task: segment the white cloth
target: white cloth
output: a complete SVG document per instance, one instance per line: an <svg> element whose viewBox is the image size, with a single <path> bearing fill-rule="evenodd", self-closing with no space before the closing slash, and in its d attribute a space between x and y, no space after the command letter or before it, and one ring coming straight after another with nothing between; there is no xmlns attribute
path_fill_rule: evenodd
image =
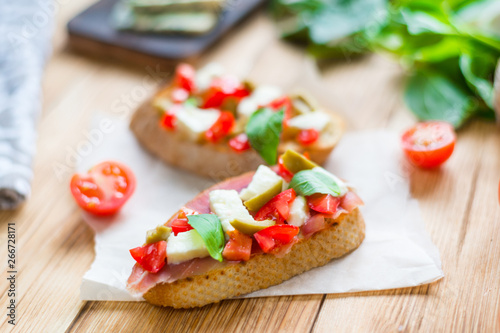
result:
<svg viewBox="0 0 500 333"><path fill-rule="evenodd" d="M41 109L41 83L44 65L50 51L50 42L55 7L53 1L16 0L0 4L0 209L14 209L25 200L30 193L30 185L33 175L31 166L35 148L37 118Z"/></svg>

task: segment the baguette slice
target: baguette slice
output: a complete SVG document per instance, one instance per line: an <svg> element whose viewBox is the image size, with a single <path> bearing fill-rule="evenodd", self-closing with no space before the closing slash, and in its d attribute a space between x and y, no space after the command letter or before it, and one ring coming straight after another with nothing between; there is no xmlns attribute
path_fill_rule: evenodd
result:
<svg viewBox="0 0 500 333"><path fill-rule="evenodd" d="M149 302L156 305L177 308L184 308L199 307L229 298L235 297L275 285L313 268L325 265L333 259L343 256L356 249L364 239L365 233L365 226L363 218L358 207L341 220L334 223L329 227L314 234L310 238L302 239L292 247L290 251L282 258L271 254L257 254L248 261L213 269L204 274L186 278L170 283L158 284L147 292L143 297Z"/></svg>
<svg viewBox="0 0 500 333"><path fill-rule="evenodd" d="M166 130L160 126L160 113L153 105L153 98L145 102L134 114L131 121L130 127L140 143L150 152L169 164L212 179L220 180L239 175L246 172L254 170L260 165L265 163L255 150L251 149L247 151L238 153L233 151L225 141L217 144L209 143L198 143L186 140L175 132ZM310 159L322 166L340 139L344 130L344 124L341 118L330 112L331 122L322 134L318 142L306 148L292 140L283 140L278 149L279 154L284 153L288 148L301 153L308 152Z"/></svg>

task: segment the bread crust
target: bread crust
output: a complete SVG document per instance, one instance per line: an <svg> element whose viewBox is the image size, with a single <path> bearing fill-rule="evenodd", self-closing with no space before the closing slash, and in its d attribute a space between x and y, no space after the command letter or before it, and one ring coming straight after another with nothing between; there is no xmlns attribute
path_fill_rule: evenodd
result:
<svg viewBox="0 0 500 333"><path fill-rule="evenodd" d="M170 283L158 284L147 292L143 297L149 302L156 305L177 308L186 308L199 307L225 299L235 297L278 284L294 276L316 267L323 266L333 259L341 257L356 249L361 243L365 236L365 224L358 207L340 221L329 227L316 233L310 238L302 239L292 247L289 253L281 258L271 254L257 254L248 261L226 266L222 268L214 269L204 274L186 278Z"/></svg>
<svg viewBox="0 0 500 333"><path fill-rule="evenodd" d="M254 149L239 153L234 151L225 142L218 144L192 142L181 137L174 131L167 131L159 125L160 114L153 104L152 98L138 108L131 120L130 127L140 143L148 150L166 163L215 180L221 180L254 170L260 165L265 163ZM288 149L292 149L300 153L308 152L311 160L321 165L324 164L329 155L340 139L344 130L344 124L340 117L332 113L328 113L332 120L318 142L306 148L291 140L281 143L278 149L279 153L283 153Z"/></svg>

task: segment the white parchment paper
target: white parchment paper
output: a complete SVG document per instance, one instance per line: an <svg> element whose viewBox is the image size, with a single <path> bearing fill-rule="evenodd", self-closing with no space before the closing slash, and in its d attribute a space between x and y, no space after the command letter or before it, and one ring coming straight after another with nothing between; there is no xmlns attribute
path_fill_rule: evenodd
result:
<svg viewBox="0 0 500 333"><path fill-rule="evenodd" d="M349 255L295 277L279 285L244 296L254 297L324 293L338 293L408 287L430 283L443 277L439 253L425 231L417 201L410 196L408 179L403 171L399 139L396 133L380 130L348 133L344 136L340 144L335 150L325 167L354 186L365 203L362 210L366 223L366 238L359 248ZM85 170L97 163L106 160L116 160L127 164L135 173L137 180L136 192L117 216L104 219L85 214L84 218L95 231L95 260L83 279L81 287L81 300L135 301L124 288L134 262L128 250L144 242L146 231L164 222L185 203L214 182L167 166L143 150L136 141L124 122L117 120L111 133L106 134L103 141L81 163L79 172Z"/></svg>

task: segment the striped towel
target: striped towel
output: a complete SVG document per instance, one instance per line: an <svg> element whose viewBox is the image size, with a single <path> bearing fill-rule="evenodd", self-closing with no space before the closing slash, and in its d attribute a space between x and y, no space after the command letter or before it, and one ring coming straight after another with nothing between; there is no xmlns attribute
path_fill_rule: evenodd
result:
<svg viewBox="0 0 500 333"><path fill-rule="evenodd" d="M0 5L0 209L13 209L19 206L30 194L30 184L33 177L32 163L36 142L36 124L41 108L41 83L45 61L49 56L54 13L57 3L49 0L44 1L28 0L15 0Z"/></svg>

